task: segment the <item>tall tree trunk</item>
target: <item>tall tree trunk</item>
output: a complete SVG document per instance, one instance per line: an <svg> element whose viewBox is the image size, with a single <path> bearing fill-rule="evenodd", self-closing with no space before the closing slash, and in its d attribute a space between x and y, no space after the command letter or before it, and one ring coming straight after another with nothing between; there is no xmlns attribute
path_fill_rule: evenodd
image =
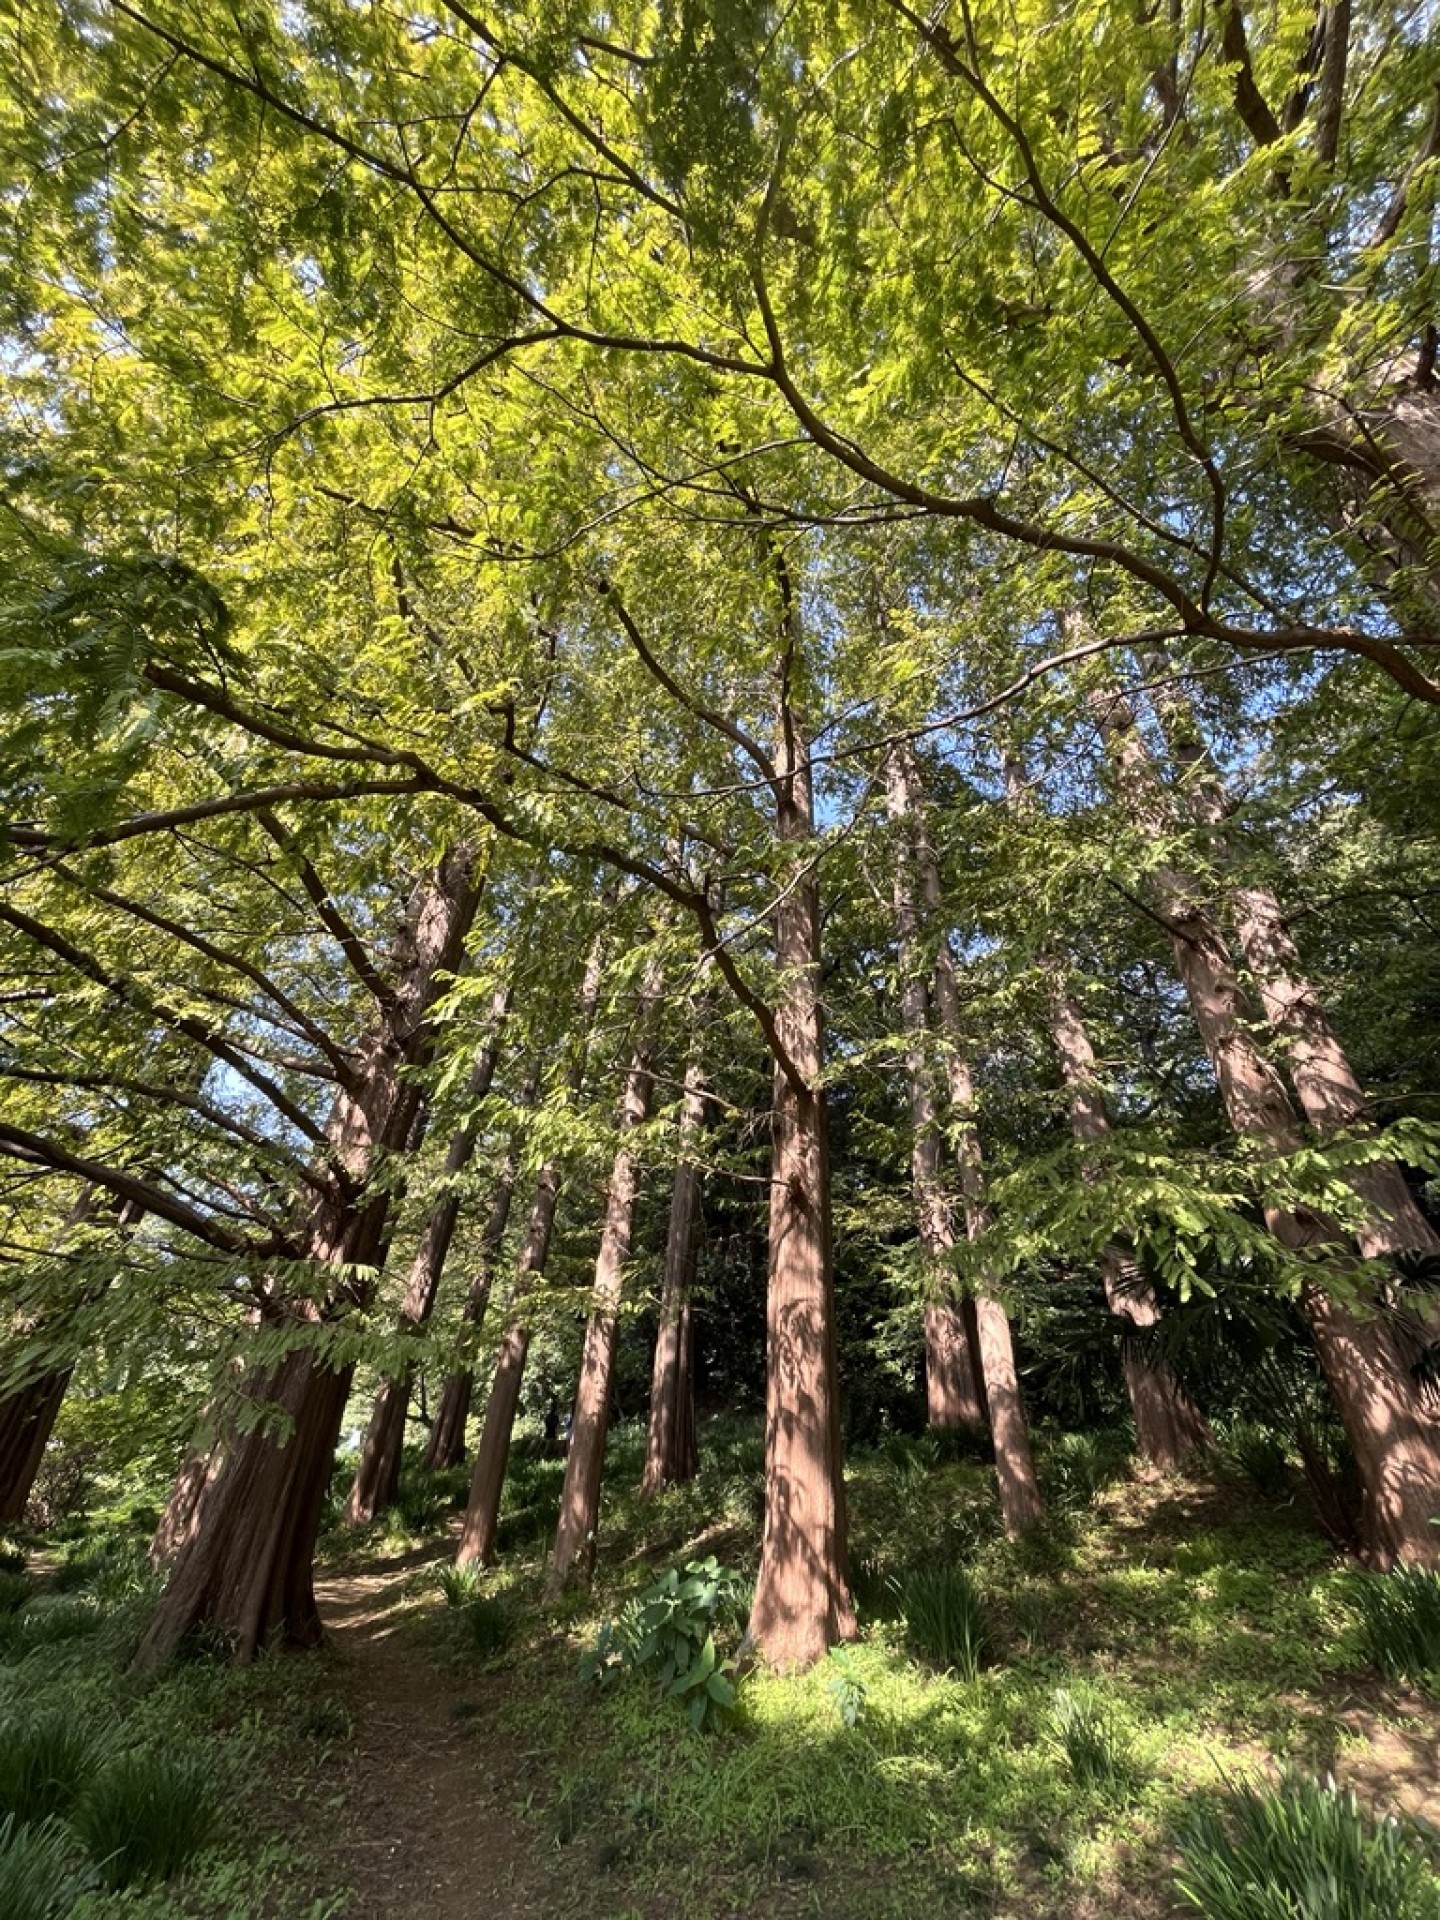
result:
<svg viewBox="0 0 1440 1920"><path fill-rule="evenodd" d="M1362 1490L1361 1551L1367 1562L1383 1569L1402 1559L1430 1565L1440 1562L1440 1536L1429 1522L1440 1510L1440 1445L1432 1425L1419 1410L1389 1326L1380 1314L1348 1305L1339 1287L1330 1291L1317 1280L1306 1282L1300 1298L1319 1358L1357 1463ZM1193 880L1165 866L1154 876L1158 901L1170 931L1174 959L1234 1129L1279 1157L1296 1153L1304 1143L1301 1128L1278 1072L1260 1051L1250 1032L1251 1016L1223 935ZM1137 822L1152 838L1163 839L1167 824L1149 757L1127 699L1113 692L1098 703L1124 798ZM1308 1211L1267 1204L1266 1223L1281 1245L1298 1253L1333 1246L1332 1272L1343 1288L1347 1255L1331 1223Z"/></svg>
<svg viewBox="0 0 1440 1920"><path fill-rule="evenodd" d="M653 1089L654 1015L661 984L658 966L650 966L642 986L637 1017L637 1035L622 1094L618 1119L619 1142L612 1166L603 1225L595 1266L591 1310L585 1334L556 1534L544 1596L553 1600L571 1579L588 1586L593 1570L619 1317L639 1184L640 1162L631 1137L648 1116Z"/></svg>
<svg viewBox="0 0 1440 1920"><path fill-rule="evenodd" d="M746 1642L780 1670L807 1668L857 1631L846 1566L847 1540L836 1342L827 1105L823 1082L824 1024L820 985L820 899L810 852L815 832L809 752L787 690L793 646L782 669L773 782L778 839L792 849L773 916L779 994L774 1013L773 1140L770 1190L764 1519L761 1556Z"/></svg>
<svg viewBox="0 0 1440 1920"><path fill-rule="evenodd" d="M702 1180L697 1148L705 1120L707 1097L703 1064L697 1044L687 1065L681 1114L679 1148L668 1221L656 1343L653 1358L645 1464L639 1491L643 1499L695 1478L699 1470L693 1388L693 1326L691 1304L698 1255Z"/></svg>
<svg viewBox="0 0 1440 1920"><path fill-rule="evenodd" d="M508 983L496 991L489 1018L487 1036L477 1055L465 1094L472 1111L450 1140L444 1165L440 1194L426 1220L409 1274L400 1315L401 1331L412 1332L424 1325L431 1315L458 1219L462 1199L458 1183L473 1157L479 1132L478 1105L490 1091L500 1054L502 1033L512 994ZM397 1494L413 1373L408 1367L380 1383L344 1515L347 1525L362 1526L372 1523L380 1511L392 1504Z"/></svg>
<svg viewBox="0 0 1440 1920"><path fill-rule="evenodd" d="M514 1189L519 1171L522 1140L518 1130L511 1137L493 1191L490 1210L482 1231L479 1253L462 1312L462 1327L472 1335L482 1327L511 1212ZM453 1468L463 1462L467 1426L473 1390L473 1368L464 1364L446 1376L431 1428L424 1461L425 1471ZM521 1099L522 1106L533 1104L537 1083L533 1070Z"/></svg>
<svg viewBox="0 0 1440 1920"><path fill-rule="evenodd" d="M416 891L396 955L395 984L353 1084L338 1096L327 1132L332 1170L301 1218L297 1241L304 1258L343 1270L320 1301L267 1296L262 1309L267 1325L293 1327L298 1344L276 1364L249 1369L239 1391L257 1417L230 1422L218 1466L202 1486L138 1660L147 1667L165 1660L192 1629L205 1626L227 1641L237 1659L249 1659L272 1638L300 1646L316 1644L322 1633L313 1593L313 1553L353 1367L329 1365L322 1336L368 1302L385 1235L390 1193L373 1185L383 1155L400 1150L412 1136L421 1091L407 1069L424 1062L429 1040L427 1021L445 974L456 966L476 905L472 850L462 847L444 857L435 876Z"/></svg>
<svg viewBox="0 0 1440 1920"><path fill-rule="evenodd" d="M975 1095L964 1042L962 1004L953 954L940 917L942 906L938 861L929 838L913 755L903 752L895 757L905 789L905 809L921 880L923 898L936 946L932 988L944 1049L945 1070L958 1179L969 1241L979 1242L991 1226L981 1143L974 1121ZM1042 1518L1043 1507L1018 1380L1011 1327L1004 1307L981 1286L973 1294L975 1340L986 1409L995 1446L997 1474L1002 1511L1007 1531L1018 1538Z"/></svg>
<svg viewBox="0 0 1440 1920"><path fill-rule="evenodd" d="M1148 1360L1136 1342L1127 1338L1122 1345L1122 1363L1139 1449L1152 1464L1168 1471L1182 1464L1193 1452L1210 1444L1210 1435L1203 1417L1168 1366ZM1082 1173L1086 1171L1085 1158L1106 1140L1110 1130L1089 1035L1059 963L1049 964L1051 1029L1067 1090L1071 1129L1082 1155ZM1109 1310L1138 1329L1155 1326L1161 1316L1154 1292L1127 1248L1113 1241L1100 1256L1102 1281Z"/></svg>
<svg viewBox="0 0 1440 1920"><path fill-rule="evenodd" d="M500 1346L475 1463L456 1565L489 1565L495 1559L501 1502L530 1339L528 1299L545 1272L562 1177L559 1161L551 1160L541 1170L517 1269L510 1322ZM569 1098L573 1104L583 1084L591 1032L602 984L604 941L602 934L592 942L580 988L576 1039L567 1080Z"/></svg>

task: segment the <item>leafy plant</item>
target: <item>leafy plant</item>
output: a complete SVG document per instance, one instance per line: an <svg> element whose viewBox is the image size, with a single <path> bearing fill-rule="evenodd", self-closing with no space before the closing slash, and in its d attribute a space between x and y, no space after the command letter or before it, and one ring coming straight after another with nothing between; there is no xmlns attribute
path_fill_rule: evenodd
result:
<svg viewBox="0 0 1440 1920"><path fill-rule="evenodd" d="M22 1570L0 1570L0 1615L17 1613L25 1606L31 1595L31 1584Z"/></svg>
<svg viewBox="0 0 1440 1920"><path fill-rule="evenodd" d="M0 1913L7 1920L56 1920L68 1913L94 1878L78 1860L73 1839L59 1820L50 1819L36 1824L22 1824L12 1816L0 1821Z"/></svg>
<svg viewBox="0 0 1440 1920"><path fill-rule="evenodd" d="M1440 1570L1403 1565L1388 1573L1357 1573L1350 1578L1349 1593L1361 1617L1362 1633L1368 1657L1386 1677L1406 1679L1440 1693Z"/></svg>
<svg viewBox="0 0 1440 1920"><path fill-rule="evenodd" d="M735 1662L720 1655L715 1642L715 1628L733 1615L744 1589L742 1578L712 1557L666 1572L601 1628L594 1646L582 1657L581 1676L603 1685L626 1671L653 1675L662 1691L685 1704L695 1728L723 1723L736 1701Z"/></svg>
<svg viewBox="0 0 1440 1920"><path fill-rule="evenodd" d="M13 1817L19 1823L39 1822L49 1816L67 1814L101 1758L100 1743L86 1723L71 1714L52 1710L29 1717L11 1716L0 1722L0 1815Z"/></svg>
<svg viewBox="0 0 1440 1920"><path fill-rule="evenodd" d="M1124 1784L1133 1772L1129 1746L1111 1711L1093 1695L1060 1687L1053 1695L1051 1707L1051 1730L1065 1756L1076 1784L1112 1790Z"/></svg>
<svg viewBox="0 0 1440 1920"><path fill-rule="evenodd" d="M436 1582L448 1608L457 1609L467 1606L482 1593L484 1581L484 1571L474 1563L459 1565L451 1563L440 1568L436 1575Z"/></svg>
<svg viewBox="0 0 1440 1920"><path fill-rule="evenodd" d="M94 1860L103 1883L111 1889L154 1884L174 1876L209 1842L218 1821L218 1802L208 1770L197 1757L156 1753L129 1753L116 1759L96 1776L78 1802L71 1823Z"/></svg>
<svg viewBox="0 0 1440 1920"><path fill-rule="evenodd" d="M834 1703L842 1724L848 1728L855 1728L863 1718L867 1701L868 1689L857 1673L845 1648L837 1646L830 1649L826 1690Z"/></svg>
<svg viewBox="0 0 1440 1920"><path fill-rule="evenodd" d="M908 1640L917 1652L943 1669L952 1669L964 1680L973 1680L993 1650L993 1636L982 1596L965 1570L953 1566L913 1572L895 1584Z"/></svg>
<svg viewBox="0 0 1440 1920"><path fill-rule="evenodd" d="M1221 1458L1239 1475L1247 1480L1266 1498L1278 1498L1288 1491L1290 1483L1289 1454L1284 1438L1272 1428L1254 1420L1236 1419L1220 1434L1219 1443Z"/></svg>
<svg viewBox="0 0 1440 1920"><path fill-rule="evenodd" d="M1375 1818L1362 1809L1353 1790L1341 1791L1334 1782L1289 1775L1275 1788L1242 1781L1227 1790L1219 1804L1196 1809L1177 1835L1183 1863L1175 1884L1180 1896L1209 1920L1380 1920L1440 1920L1440 1882L1432 1871L1419 1830L1394 1816Z"/></svg>
<svg viewBox="0 0 1440 1920"><path fill-rule="evenodd" d="M1089 1506L1100 1492L1122 1473L1127 1450L1118 1435L1105 1432L1066 1432L1058 1437L1049 1451L1046 1475L1046 1491L1051 1505L1063 1510L1075 1510Z"/></svg>
<svg viewBox="0 0 1440 1920"><path fill-rule="evenodd" d="M478 1594L460 1607L460 1615L468 1638L475 1652L485 1657L490 1657L503 1651L514 1638L517 1623L513 1610L506 1602L494 1596Z"/></svg>

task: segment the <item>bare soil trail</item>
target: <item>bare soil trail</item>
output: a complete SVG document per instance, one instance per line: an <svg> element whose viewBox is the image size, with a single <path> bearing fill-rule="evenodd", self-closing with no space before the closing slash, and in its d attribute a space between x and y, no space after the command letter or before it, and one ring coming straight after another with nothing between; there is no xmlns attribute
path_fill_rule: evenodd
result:
<svg viewBox="0 0 1440 1920"><path fill-rule="evenodd" d="M486 1729L509 1688L504 1675L451 1676L404 1627L416 1603L409 1575L435 1554L431 1551L327 1575L317 1580L317 1595L332 1655L326 1691L349 1712L349 1735L333 1747L321 1791L334 1809L316 1850L331 1891L351 1890L343 1920L554 1920L575 1912L575 1889L557 1874L543 1835L518 1818L513 1808L524 1793L524 1754Z"/></svg>

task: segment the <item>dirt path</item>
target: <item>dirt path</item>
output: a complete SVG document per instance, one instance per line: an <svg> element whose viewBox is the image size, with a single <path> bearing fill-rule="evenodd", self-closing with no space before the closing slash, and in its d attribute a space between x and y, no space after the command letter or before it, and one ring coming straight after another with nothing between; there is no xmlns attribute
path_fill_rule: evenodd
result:
<svg viewBox="0 0 1440 1920"><path fill-rule="evenodd" d="M485 1729L505 1689L504 1679L453 1680L399 1625L407 1606L403 1582L419 1561L414 1557L320 1579L316 1590L334 1657L326 1691L344 1701L351 1723L350 1738L336 1741L318 1794L339 1803L324 1827L319 1851L332 1889L353 1888L344 1920L511 1920L550 1920L573 1911L574 1888L567 1890L553 1869L542 1834L520 1822L513 1810L524 1781L512 1738L497 1765L497 1739Z"/></svg>

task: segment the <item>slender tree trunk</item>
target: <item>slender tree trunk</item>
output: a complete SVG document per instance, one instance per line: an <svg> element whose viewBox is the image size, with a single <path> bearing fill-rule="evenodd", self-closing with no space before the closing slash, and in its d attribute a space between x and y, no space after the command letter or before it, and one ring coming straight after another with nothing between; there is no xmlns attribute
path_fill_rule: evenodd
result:
<svg viewBox="0 0 1440 1920"><path fill-rule="evenodd" d="M23 1518L38 1470L74 1369L62 1366L42 1374L0 1398L0 1524L20 1522Z"/></svg>
<svg viewBox="0 0 1440 1920"><path fill-rule="evenodd" d="M916 899L915 809L918 793L915 771L908 755L899 749L886 762L887 805L899 836L893 876L893 895L897 926L901 1009L906 1038L907 1073L910 1093L912 1187L918 1239L926 1270L927 1298L924 1313L925 1371L928 1423L932 1428L949 1429L982 1423L988 1415L962 1306L954 1298L954 1272L949 1258L956 1244L952 1211L943 1176L944 1144L933 1067L928 1054L931 990L922 950L919 906Z"/></svg>
<svg viewBox="0 0 1440 1920"><path fill-rule="evenodd" d="M1183 1463L1193 1452L1210 1444L1210 1433L1198 1409L1167 1366L1147 1360L1135 1342L1127 1339L1122 1346L1122 1363L1140 1451L1153 1465L1169 1471ZM1079 1009L1068 988L1060 964L1049 964L1051 1029L1067 1090L1071 1129L1084 1159L1105 1141L1110 1129L1096 1070L1095 1055ZM1155 1326L1161 1316L1154 1293L1131 1254L1114 1242L1101 1255L1101 1274L1109 1310L1139 1329Z"/></svg>
<svg viewBox="0 0 1440 1920"><path fill-rule="evenodd" d="M530 1339L528 1299L545 1272L562 1177L559 1162L551 1160L541 1171L518 1263L510 1323L501 1342L477 1454L456 1565L491 1565L496 1555L500 1508ZM576 1040L568 1077L569 1098L573 1104L584 1081L590 1035L602 983L604 935L594 939L588 956L579 997Z"/></svg>
<svg viewBox="0 0 1440 1920"><path fill-rule="evenodd" d="M521 1137L518 1132L511 1137L492 1195L491 1208L482 1231L479 1254L462 1313L462 1327L473 1335L483 1324L508 1225L520 1162ZM465 1451L465 1437L473 1390L473 1368L465 1364L446 1376L431 1428L424 1463L425 1471L446 1469L461 1465ZM522 1106L532 1104L537 1084L533 1074L521 1099Z"/></svg>
<svg viewBox="0 0 1440 1920"><path fill-rule="evenodd" d="M411 1267L401 1309L401 1330L409 1333L424 1325L431 1315L458 1220L462 1200L458 1183L473 1157L479 1132L478 1104L489 1093L499 1059L502 1032L508 1014L511 990L508 984L496 991L489 1018L487 1036L479 1051L468 1084L466 1098L473 1111L449 1142L439 1197L427 1217ZM347 1525L368 1526L397 1495L413 1370L407 1368L380 1383L344 1515Z"/></svg>
<svg viewBox="0 0 1440 1920"><path fill-rule="evenodd" d="M593 1570L620 1309L639 1187L640 1162L632 1137L648 1116L653 1089L654 1015L660 988L659 969L651 965L641 990L636 1039L618 1111L619 1142L612 1166L601 1238L595 1265L591 1310L585 1334L556 1537L544 1595L553 1600L571 1579L588 1586Z"/></svg>
<svg viewBox="0 0 1440 1920"><path fill-rule="evenodd" d="M321 1637L312 1576L314 1547L353 1368L329 1365L322 1343L324 1331L367 1304L384 1241L390 1194L370 1186L383 1154L400 1150L412 1137L420 1091L405 1069L424 1062L429 1038L426 1022L445 974L457 964L476 902L472 851L463 847L448 855L413 900L396 957L395 987L355 1083L338 1096L328 1131L332 1173L303 1216L297 1241L306 1258L344 1270L322 1300L285 1301L274 1293L263 1304L266 1324L293 1326L299 1344L276 1364L248 1371L239 1390L258 1417L230 1422L218 1468L206 1478L174 1557L169 1580L137 1659L146 1667L163 1662L195 1627L207 1627L228 1642L237 1659L249 1659L272 1638L304 1647Z"/></svg>
<svg viewBox="0 0 1440 1920"><path fill-rule="evenodd" d="M820 986L820 900L809 852L814 830L809 753L786 691L788 664L782 676L776 762L777 837L794 848L774 915L779 997L774 1016L779 1053L775 1064L767 1301L766 1496L761 1556L746 1641L779 1670L806 1668L857 1631L846 1567L847 1543L836 1342L827 1107L823 1083L824 1025Z"/></svg>
<svg viewBox="0 0 1440 1920"><path fill-rule="evenodd" d="M1389 1327L1375 1311L1354 1310L1340 1294L1314 1281L1305 1284L1301 1300L1321 1364L1356 1460L1362 1488L1361 1551L1367 1562L1383 1569L1402 1559L1430 1565L1440 1562L1440 1534L1429 1522L1440 1510L1440 1448L1432 1425L1419 1410ZM1304 1144L1299 1122L1279 1075L1252 1038L1250 1013L1223 935L1193 882L1170 868L1156 875L1156 895L1172 936L1172 951L1233 1128L1277 1156L1294 1154ZM1100 720L1108 737L1124 797L1139 825L1158 840L1167 827L1149 759L1127 700L1114 693L1100 702ZM1271 1204L1264 1209L1268 1227L1282 1245L1296 1253L1334 1246L1333 1272L1343 1285L1347 1256L1332 1224L1307 1211Z"/></svg>
<svg viewBox="0 0 1440 1920"><path fill-rule="evenodd" d="M680 1123L679 1152L672 1189L650 1393L646 1459L639 1491L643 1499L695 1478L699 1470L693 1390L693 1327L691 1301L698 1258L702 1181L697 1149L705 1121L707 1098L703 1065L697 1044L687 1066Z"/></svg>
<svg viewBox="0 0 1440 1920"><path fill-rule="evenodd" d="M969 1241L979 1242L991 1226L981 1145L974 1121L975 1097L964 1041L962 1005L953 954L939 918L942 906L938 862L928 835L913 756L905 752L894 756L925 903L936 937L932 991L944 1046L945 1070L958 1178ZM975 1289L972 1302L979 1375L995 1448L1000 1501L1007 1531L1018 1538L1042 1518L1043 1508L1019 1385L1010 1322L1002 1304L982 1288Z"/></svg>

